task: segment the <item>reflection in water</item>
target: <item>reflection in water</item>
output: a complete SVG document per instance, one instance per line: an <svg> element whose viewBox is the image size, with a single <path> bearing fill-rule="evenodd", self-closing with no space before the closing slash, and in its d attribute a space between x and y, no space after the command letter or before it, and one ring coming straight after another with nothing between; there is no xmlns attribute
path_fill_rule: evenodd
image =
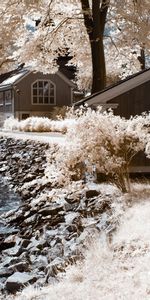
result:
<svg viewBox="0 0 150 300"><path fill-rule="evenodd" d="M17 208L19 205L21 200L20 199L18 195L14 194L14 192L10 191L8 186L5 182L1 176L0 177L0 215L2 215L4 213ZM4 232L5 231L9 232L8 231L3 224L2 220L0 220L0 233Z"/></svg>

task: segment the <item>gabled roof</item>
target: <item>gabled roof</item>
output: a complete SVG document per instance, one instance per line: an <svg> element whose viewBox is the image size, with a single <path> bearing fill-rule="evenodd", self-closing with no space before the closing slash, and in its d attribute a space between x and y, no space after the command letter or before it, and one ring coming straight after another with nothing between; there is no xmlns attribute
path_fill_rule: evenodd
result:
<svg viewBox="0 0 150 300"><path fill-rule="evenodd" d="M17 73L21 70L22 70L24 66L24 62L23 64L20 64L17 68L12 70L5 73L0 74L0 83L1 83L5 80L7 79L11 76Z"/></svg>
<svg viewBox="0 0 150 300"><path fill-rule="evenodd" d="M4 90L8 88L10 88L15 84L16 84L26 76L30 74L33 71L30 71L30 70L26 68L23 68L19 70L16 70L16 72L10 72L10 75L5 77L5 81L4 79L0 84L0 90ZM62 74L59 70L56 74L64 81L70 86L73 88L76 86L74 83L63 74Z"/></svg>
<svg viewBox="0 0 150 300"><path fill-rule="evenodd" d="M136 87L137 86L141 85L146 82L150 81L150 68L143 71L141 71L117 83L108 87L101 91L93 94L75 103L75 106L79 106L81 105L88 104L89 106L92 105L106 104L107 102L108 101L126 92Z"/></svg>
<svg viewBox="0 0 150 300"><path fill-rule="evenodd" d="M11 74L11 75L2 82L0 84L0 90L4 89L9 88L13 85L17 83L21 79L30 73L30 71L26 69L22 69L20 70L16 70L16 72Z"/></svg>

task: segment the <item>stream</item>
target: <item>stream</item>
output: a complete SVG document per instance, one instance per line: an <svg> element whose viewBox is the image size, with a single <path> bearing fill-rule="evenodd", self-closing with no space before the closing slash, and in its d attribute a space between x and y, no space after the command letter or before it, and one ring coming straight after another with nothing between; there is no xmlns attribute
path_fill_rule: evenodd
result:
<svg viewBox="0 0 150 300"><path fill-rule="evenodd" d="M2 214L11 210L15 209L20 205L21 201L21 200L18 195L17 195L12 191L10 190L8 185L0 175L0 218ZM1 218L0 219L0 234L7 233L12 229L6 227L3 222Z"/></svg>

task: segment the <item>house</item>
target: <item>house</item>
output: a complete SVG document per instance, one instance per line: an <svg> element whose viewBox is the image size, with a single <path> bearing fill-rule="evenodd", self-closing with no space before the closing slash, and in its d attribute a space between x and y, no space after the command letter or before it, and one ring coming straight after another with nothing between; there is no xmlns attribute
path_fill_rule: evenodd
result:
<svg viewBox="0 0 150 300"><path fill-rule="evenodd" d="M59 71L54 74L44 74L40 72L33 72L25 68L21 68L14 71L0 76L0 123L2 124L5 119L10 116L14 116L20 120L32 116L40 116L51 117L53 113L54 108L59 107L68 106L72 106L73 96L73 90L75 86L63 73Z"/></svg>
<svg viewBox="0 0 150 300"><path fill-rule="evenodd" d="M87 97L82 100L75 103L75 108L86 104L91 107L96 108L97 105L102 106L103 110L110 108L114 109L113 110L115 115L119 115L128 119L131 116L139 115L144 112L150 112L150 68L140 72L131 76L126 79L121 81L118 83L108 87L101 91ZM132 162L132 166L130 167L130 171L134 173L140 172L145 173L150 173L150 160L145 157L144 153L141 153L135 156Z"/></svg>
<svg viewBox="0 0 150 300"><path fill-rule="evenodd" d="M99 105L103 107L103 109L112 108L114 112L114 114L119 115L126 118L130 118L130 116L138 115L142 113L142 112L146 112L150 111L150 69L147 69L131 76L126 79L121 81L118 83L108 87L103 90L83 99L75 104L76 107L82 105L87 104L93 108Z"/></svg>

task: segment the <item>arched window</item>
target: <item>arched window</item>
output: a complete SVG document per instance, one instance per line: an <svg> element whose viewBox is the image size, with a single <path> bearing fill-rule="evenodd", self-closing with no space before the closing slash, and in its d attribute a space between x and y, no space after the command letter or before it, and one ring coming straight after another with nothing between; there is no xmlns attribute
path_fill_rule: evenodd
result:
<svg viewBox="0 0 150 300"><path fill-rule="evenodd" d="M55 104L56 100L56 95L55 86L51 81L47 80L38 80L32 84L32 104L39 104L43 105L42 104L46 105L51 104Z"/></svg>

